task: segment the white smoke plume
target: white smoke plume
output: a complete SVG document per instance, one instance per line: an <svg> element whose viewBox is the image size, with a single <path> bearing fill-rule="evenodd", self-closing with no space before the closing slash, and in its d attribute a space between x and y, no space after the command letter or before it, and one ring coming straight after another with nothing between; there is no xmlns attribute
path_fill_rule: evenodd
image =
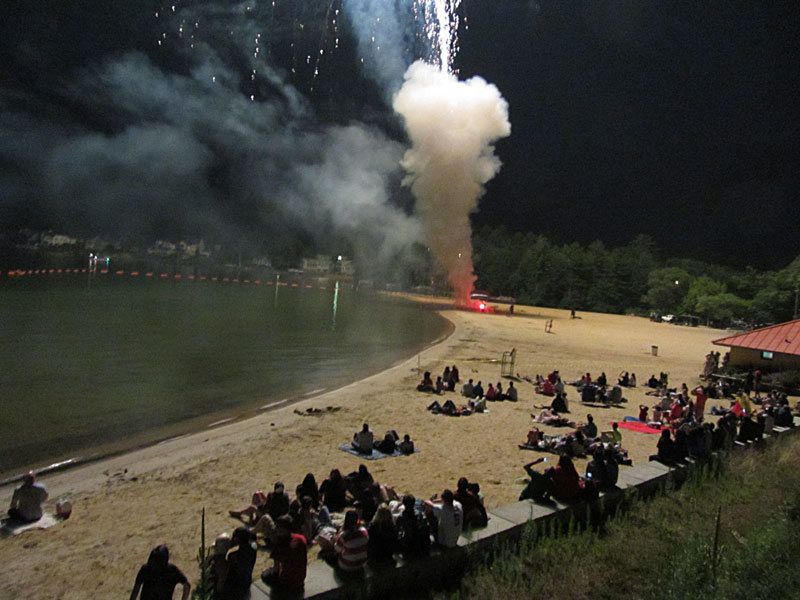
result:
<svg viewBox="0 0 800 600"><path fill-rule="evenodd" d="M473 272L470 214L476 210L478 201L485 191L484 185L499 171L501 163L494 153L494 143L511 132L508 116L508 105L497 88L478 76L463 82L436 67L417 60L405 73L406 81L394 99L394 110L404 118L407 131L413 147L406 152L402 163L408 174L405 181L417 199L417 207L422 219L422 229L427 243L439 265L446 270L458 304L467 305L476 278Z"/></svg>

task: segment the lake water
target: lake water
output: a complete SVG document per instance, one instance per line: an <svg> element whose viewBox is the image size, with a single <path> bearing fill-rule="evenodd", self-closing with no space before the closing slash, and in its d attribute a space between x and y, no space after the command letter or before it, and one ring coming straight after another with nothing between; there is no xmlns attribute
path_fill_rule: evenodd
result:
<svg viewBox="0 0 800 600"><path fill-rule="evenodd" d="M6 281L0 291L0 474L74 457L84 457L132 447L205 426L217 420L256 411L266 405L325 389L329 390L386 367L445 333L448 323L434 312L409 303L389 302L376 295L347 289L261 286L217 282L127 281L108 278L100 282L45 283L30 281Z"/></svg>

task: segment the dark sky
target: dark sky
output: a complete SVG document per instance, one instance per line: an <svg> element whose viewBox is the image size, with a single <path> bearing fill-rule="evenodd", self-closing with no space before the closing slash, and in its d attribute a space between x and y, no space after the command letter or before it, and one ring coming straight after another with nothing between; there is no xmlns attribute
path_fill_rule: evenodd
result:
<svg viewBox="0 0 800 600"><path fill-rule="evenodd" d="M342 1L252 3L176 2L176 7L142 0L105 3L71 0L32 2L10 0L2 3L0 29L0 223L1 227L42 226L88 235L102 233L171 237L223 231L229 237L320 240L319 232L346 237L382 233L371 240L395 249L414 224L407 219L408 194L399 189L396 165L403 149L402 128L388 107L379 69L364 73L352 27L342 15L335 31L330 24ZM668 253L763 268L780 268L800 253L798 196L800 33L792 2L671 2L640 0L494 0L463 0L458 67L463 77L477 74L496 84L509 102L512 136L497 145L504 168L490 185L473 222L544 233L559 242L603 240L609 246L624 244L640 233L650 234ZM400 34L401 59L408 62L418 50Z"/></svg>

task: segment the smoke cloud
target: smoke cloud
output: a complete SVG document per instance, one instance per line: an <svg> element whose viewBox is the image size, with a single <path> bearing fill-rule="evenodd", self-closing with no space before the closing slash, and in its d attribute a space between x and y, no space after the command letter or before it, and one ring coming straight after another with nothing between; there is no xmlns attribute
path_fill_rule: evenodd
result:
<svg viewBox="0 0 800 600"><path fill-rule="evenodd" d="M413 145L405 154L402 163L408 174L405 181L417 199L424 237L439 265L446 270L458 304L467 304L476 277L473 272L470 214L476 210L478 200L485 191L484 185L498 172L502 162L494 155L494 143L511 132L508 116L508 106L497 88L478 76L464 82L434 66L418 61L411 65L405 75L406 81L394 99L394 110L404 118L407 131Z"/></svg>
<svg viewBox="0 0 800 600"><path fill-rule="evenodd" d="M0 222L50 227L71 235L139 236L146 239L204 238L280 252L283 247L307 246L299 252L355 253L366 273L388 264L421 235L417 219L396 205L402 173L399 164L405 148L376 127L357 122L332 125L317 118L310 102L286 81L291 78L268 58L266 34L273 34L268 14L253 15L243 7L207 2L168 13L170 24L157 24L158 40L162 26L168 33L163 50L112 52L98 62L80 64L69 70L38 72L38 88L0 84ZM291 30L287 27L286 39L271 38L271 44L289 46ZM184 27L185 37L175 40L177 27Z"/></svg>

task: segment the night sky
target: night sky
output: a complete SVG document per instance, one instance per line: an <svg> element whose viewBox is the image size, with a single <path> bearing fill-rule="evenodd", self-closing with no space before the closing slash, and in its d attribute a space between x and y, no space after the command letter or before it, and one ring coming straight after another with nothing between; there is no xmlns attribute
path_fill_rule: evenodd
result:
<svg viewBox="0 0 800 600"><path fill-rule="evenodd" d="M397 75L377 62L355 41L357 28L348 19L350 6L382 5L364 0L271 3L176 2L176 11L160 2L10 1L2 3L0 27L0 228L49 227L68 233L172 237L220 234L224 239L272 240L271 251L313 241L324 251L327 238L360 238L396 250L416 227L397 166L405 145L402 126L388 104ZM496 145L504 166L483 197L473 222L545 234L559 243L600 239L612 248L646 232L669 254L769 269L781 268L800 253L798 196L800 31L792 2L720 2L463 0L458 68L462 77L478 75L497 85L509 103L512 135ZM401 31L394 42L397 60L406 65L420 52L419 41ZM335 29L331 24L335 8L343 8Z"/></svg>

